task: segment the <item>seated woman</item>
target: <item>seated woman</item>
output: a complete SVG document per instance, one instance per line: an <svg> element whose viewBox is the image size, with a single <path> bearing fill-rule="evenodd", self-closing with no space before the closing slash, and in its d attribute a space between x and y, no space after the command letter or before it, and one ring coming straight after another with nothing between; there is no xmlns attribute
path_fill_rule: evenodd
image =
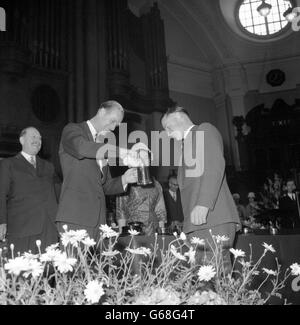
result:
<svg viewBox="0 0 300 325"><path fill-rule="evenodd" d="M120 230L130 222L142 222L144 225L144 229L145 235L151 235L155 233L159 227L164 229L164 225L167 221L167 216L162 187L159 182L152 178L152 184L147 186L131 185L127 192L123 195L117 197L116 204L116 217ZM143 156L143 163L149 166L149 159L148 153Z"/></svg>
<svg viewBox="0 0 300 325"><path fill-rule="evenodd" d="M261 207L259 205L257 201L256 203L255 197L256 199L255 193L251 192L249 193L248 194L248 198L249 202L247 206L246 207L246 214L247 218L251 220L252 219L262 211Z"/></svg>

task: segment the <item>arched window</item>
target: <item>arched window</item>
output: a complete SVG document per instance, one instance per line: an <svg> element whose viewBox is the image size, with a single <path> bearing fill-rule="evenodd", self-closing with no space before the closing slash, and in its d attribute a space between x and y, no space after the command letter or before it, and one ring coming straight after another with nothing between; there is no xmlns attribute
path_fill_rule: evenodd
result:
<svg viewBox="0 0 300 325"><path fill-rule="evenodd" d="M4 9L5 8L0 7L0 31L6 31L6 13Z"/></svg>
<svg viewBox="0 0 300 325"><path fill-rule="evenodd" d="M242 0L238 5L237 15L238 21L244 31L262 38L271 37L289 28L289 24L283 15L289 7L293 7L292 1L280 0L265 0L266 3L272 6L270 13L265 17L260 15L260 14L256 9L262 4L262 0Z"/></svg>

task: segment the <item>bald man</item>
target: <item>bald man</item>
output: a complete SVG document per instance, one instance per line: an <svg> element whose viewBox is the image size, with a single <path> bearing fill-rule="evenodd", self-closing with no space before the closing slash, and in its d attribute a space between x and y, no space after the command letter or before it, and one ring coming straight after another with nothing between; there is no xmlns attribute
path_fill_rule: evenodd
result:
<svg viewBox="0 0 300 325"><path fill-rule="evenodd" d="M41 240L41 247L42 251L48 246L58 241L58 233L54 222L57 210L57 200L58 196L55 191L55 183L59 182L54 170L54 166L49 162L38 157L37 155L41 148L42 140L40 133L35 127L28 127L21 132L19 140L22 146L22 152L13 157L7 158L0 162L0 240L7 240L8 244L14 244L14 250L15 254L18 252L22 253L31 250L33 254L38 252L36 241Z"/></svg>

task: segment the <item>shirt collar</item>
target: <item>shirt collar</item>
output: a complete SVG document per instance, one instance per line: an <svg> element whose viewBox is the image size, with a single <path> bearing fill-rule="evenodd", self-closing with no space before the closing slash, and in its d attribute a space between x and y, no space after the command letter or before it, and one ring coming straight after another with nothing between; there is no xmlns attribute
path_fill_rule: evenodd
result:
<svg viewBox="0 0 300 325"><path fill-rule="evenodd" d="M96 139L96 137L98 133L97 131L89 120L88 119L87 124L89 128L91 133L92 133L93 139Z"/></svg>
<svg viewBox="0 0 300 325"><path fill-rule="evenodd" d="M174 199L175 197L176 195L177 197L177 193L172 191L169 189L169 192Z"/></svg>
<svg viewBox="0 0 300 325"><path fill-rule="evenodd" d="M188 128L184 133L184 138L185 140L191 130L195 125L194 124Z"/></svg>
<svg viewBox="0 0 300 325"><path fill-rule="evenodd" d="M26 153L23 151L21 153L26 160L29 161L30 161L31 157L33 157L36 162L36 157L34 155L30 155Z"/></svg>

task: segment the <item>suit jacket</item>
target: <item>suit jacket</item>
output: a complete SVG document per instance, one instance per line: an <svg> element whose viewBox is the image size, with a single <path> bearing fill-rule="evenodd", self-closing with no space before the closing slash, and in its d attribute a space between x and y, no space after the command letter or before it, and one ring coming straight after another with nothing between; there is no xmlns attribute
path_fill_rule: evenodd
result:
<svg viewBox="0 0 300 325"><path fill-rule="evenodd" d="M110 195L124 193L121 177L115 178L111 178L108 166L104 166L103 175L95 159L98 149L104 144L95 143L87 123L84 122L79 124L70 123L64 128L61 139L59 151L60 160L63 173L63 182L56 221L69 223L89 227L95 227L100 221L101 225L106 223L106 209L105 194Z"/></svg>
<svg viewBox="0 0 300 325"><path fill-rule="evenodd" d="M223 144L221 136L217 129L212 125L208 123L204 123L199 126L194 126L191 131L190 135L192 140L192 145L186 146L184 152L187 156L196 157L196 131L204 131L204 147L203 153L198 159L204 163L202 176L196 177L190 176L186 173L196 168L187 166L184 160L182 165L178 169L178 181L180 190L184 216L184 226L183 231L188 232L209 228L226 223L235 223L240 225L238 212L232 196L227 184L225 173L225 162L223 154ZM207 207L209 210L206 224L199 226L191 224L191 212L196 205Z"/></svg>
<svg viewBox="0 0 300 325"><path fill-rule="evenodd" d="M177 191L176 196L176 200L175 202L169 191L169 189L165 189L164 192L164 196L166 208L167 212L168 224L172 224L172 221L177 221L182 222L184 221L184 217L182 207L180 191L178 189Z"/></svg>
<svg viewBox="0 0 300 325"><path fill-rule="evenodd" d="M4 159L0 163L0 224L7 224L7 235L20 238L29 236L38 235L42 233L45 218L49 218L54 223L57 210L57 197L55 191L55 183L59 182L54 170L54 166L49 162L36 157L36 169L20 154L13 157Z"/></svg>
<svg viewBox="0 0 300 325"><path fill-rule="evenodd" d="M281 222L283 227L292 227L293 222L297 228L300 224L299 214L298 211L297 200L293 200L287 195L286 195L279 199L279 207L281 215Z"/></svg>

